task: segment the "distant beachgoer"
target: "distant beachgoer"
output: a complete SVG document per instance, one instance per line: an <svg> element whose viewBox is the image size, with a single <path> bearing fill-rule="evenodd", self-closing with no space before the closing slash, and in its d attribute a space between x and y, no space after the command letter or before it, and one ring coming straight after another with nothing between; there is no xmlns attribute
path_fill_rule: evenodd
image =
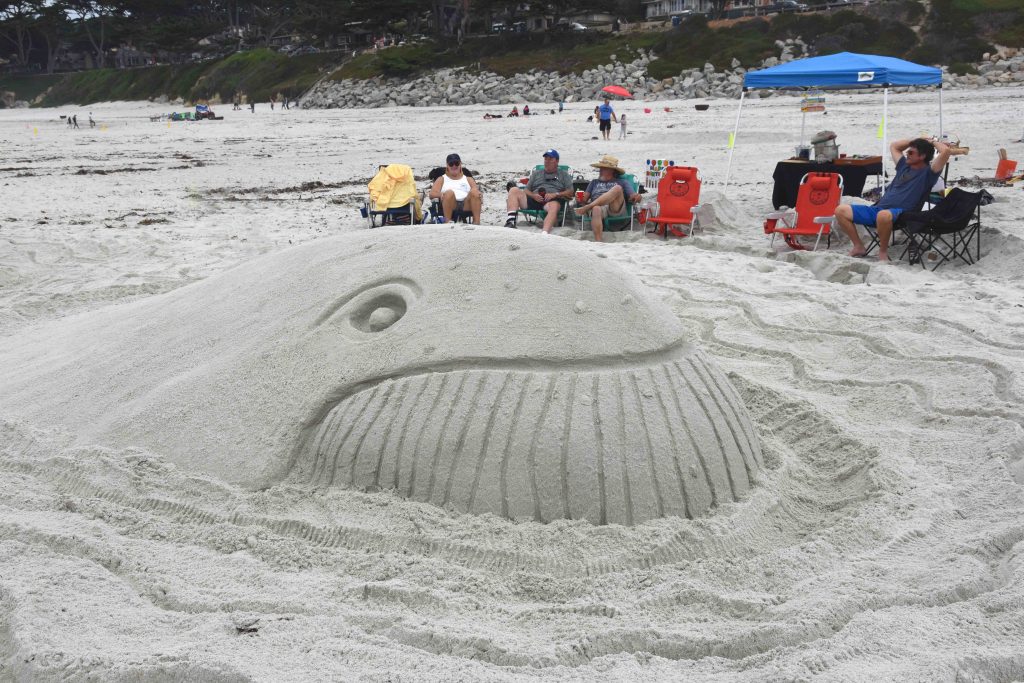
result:
<svg viewBox="0 0 1024 683"><path fill-rule="evenodd" d="M511 112L510 112L508 116L511 117L519 117L519 113L518 108L517 106L514 106Z"/></svg>
<svg viewBox="0 0 1024 683"><path fill-rule="evenodd" d="M564 107L564 102L559 100L558 105L558 112L562 114Z"/></svg>
<svg viewBox="0 0 1024 683"><path fill-rule="evenodd" d="M251 113L255 113L255 102L251 102L250 105L250 109Z"/></svg>
<svg viewBox="0 0 1024 683"><path fill-rule="evenodd" d="M619 117L620 128L620 132L619 139L624 139L627 134L627 127L626 114L624 114Z"/></svg>
<svg viewBox="0 0 1024 683"><path fill-rule="evenodd" d="M275 107L275 99L271 97L270 102L271 110L273 111Z"/></svg>
<svg viewBox="0 0 1024 683"><path fill-rule="evenodd" d="M455 211L467 212L473 215L473 223L479 225L482 202L482 195L474 179L464 173L460 156L453 153L447 156L445 173L435 180L428 195L432 199L440 199L445 222L450 222Z"/></svg>
<svg viewBox="0 0 1024 683"><path fill-rule="evenodd" d="M530 111L528 103L527 105L524 105L523 114L525 116L530 116Z"/></svg>
<svg viewBox="0 0 1024 683"><path fill-rule="evenodd" d="M89 114L89 122L90 128L95 128L95 124L96 125L91 112Z"/></svg>
<svg viewBox="0 0 1024 683"><path fill-rule="evenodd" d="M69 126L69 129L72 125L72 118L69 114L66 118L68 128Z"/></svg>
<svg viewBox="0 0 1024 683"><path fill-rule="evenodd" d="M484 119L497 119L504 118L504 116L499 114L495 114L485 113L483 116Z"/></svg>
<svg viewBox="0 0 1024 683"><path fill-rule="evenodd" d="M604 140L610 140L611 123L618 120L616 115L610 103L610 98L605 96L603 104L595 107L595 115L599 120L599 128Z"/></svg>
<svg viewBox="0 0 1024 683"><path fill-rule="evenodd" d="M879 249L878 256L880 262L888 261L888 249L894 221L903 211L918 209L924 198L941 174L950 156L950 147L941 141L931 142L922 138L895 140L890 146L890 153L896 165L896 174L879 201L872 205L855 205L842 204L835 210L835 218L843 232L848 236L854 246L848 254L853 257L865 256L866 249L857 232L856 225L874 226L877 232Z"/></svg>
<svg viewBox="0 0 1024 683"><path fill-rule="evenodd" d="M283 108L287 110L288 109L290 109L289 97L285 94L283 101Z"/></svg>
<svg viewBox="0 0 1024 683"><path fill-rule="evenodd" d="M79 129L80 127L77 122L77 114L75 114L72 118L73 124L73 128L75 129Z"/></svg>

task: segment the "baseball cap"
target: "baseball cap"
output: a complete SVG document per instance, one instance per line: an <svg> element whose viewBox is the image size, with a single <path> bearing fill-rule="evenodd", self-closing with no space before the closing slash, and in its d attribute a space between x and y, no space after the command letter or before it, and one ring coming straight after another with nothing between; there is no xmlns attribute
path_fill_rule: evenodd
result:
<svg viewBox="0 0 1024 683"><path fill-rule="evenodd" d="M446 164L450 165L454 163L461 163L461 157L456 153L452 153L447 156L446 160Z"/></svg>
<svg viewBox="0 0 1024 683"><path fill-rule="evenodd" d="M543 153L542 157L551 157L556 159L560 159L558 151L554 149L548 149Z"/></svg>

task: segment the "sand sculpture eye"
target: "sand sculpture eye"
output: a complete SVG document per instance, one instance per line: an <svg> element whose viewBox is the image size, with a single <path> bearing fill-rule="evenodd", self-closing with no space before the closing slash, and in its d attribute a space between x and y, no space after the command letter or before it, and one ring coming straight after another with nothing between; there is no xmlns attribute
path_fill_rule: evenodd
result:
<svg viewBox="0 0 1024 683"><path fill-rule="evenodd" d="M336 302L319 318L318 323L339 324L361 333L372 334L383 332L398 323L408 312L420 295L420 289L412 282L404 279L387 281L372 284Z"/></svg>
<svg viewBox="0 0 1024 683"><path fill-rule="evenodd" d="M362 305L349 316L352 326L363 332L373 333L382 331L392 326L405 315L408 309L405 299L390 292L385 292Z"/></svg>

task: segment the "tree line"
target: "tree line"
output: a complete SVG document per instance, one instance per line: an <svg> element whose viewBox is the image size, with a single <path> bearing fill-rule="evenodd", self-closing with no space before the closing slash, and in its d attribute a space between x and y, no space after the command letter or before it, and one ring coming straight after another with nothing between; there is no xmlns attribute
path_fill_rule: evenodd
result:
<svg viewBox="0 0 1024 683"><path fill-rule="evenodd" d="M63 51L88 54L93 67L110 66L112 49L124 46L151 53L163 51L186 56L198 50L198 40L210 38L209 51L222 52L268 44L283 35L298 34L325 43L332 37L355 31L376 34L387 32L401 35L429 33L462 35L468 31L472 21L478 30L485 30L498 18L517 20L539 15L560 20L581 12L610 12L635 19L641 16L641 0L546 0L532 3L519 0L470 0L468 12L459 0L260 0L256 2L235 0L5 0L0 0L0 66L4 60L25 71L35 64L52 74ZM720 5L726 0L712 0Z"/></svg>

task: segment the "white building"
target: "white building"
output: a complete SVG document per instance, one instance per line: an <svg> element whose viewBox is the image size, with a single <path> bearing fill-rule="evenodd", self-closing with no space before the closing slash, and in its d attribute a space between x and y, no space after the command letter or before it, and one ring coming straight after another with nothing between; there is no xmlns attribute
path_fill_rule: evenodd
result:
<svg viewBox="0 0 1024 683"><path fill-rule="evenodd" d="M645 19L650 20L664 19L687 10L696 13L707 13L712 9L710 0L642 0Z"/></svg>

